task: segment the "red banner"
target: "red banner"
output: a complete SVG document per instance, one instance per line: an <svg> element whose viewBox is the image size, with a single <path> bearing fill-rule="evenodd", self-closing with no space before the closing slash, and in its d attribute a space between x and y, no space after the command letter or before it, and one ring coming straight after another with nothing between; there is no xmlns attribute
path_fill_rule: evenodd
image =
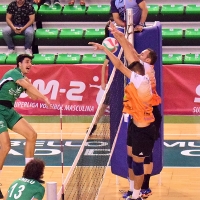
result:
<svg viewBox="0 0 200 200"><path fill-rule="evenodd" d="M164 114L177 115L199 115L200 113L200 80L198 75L200 74L200 66L198 65L165 65L164 67L163 65L163 70L164 90L163 88L164 94Z"/></svg>
<svg viewBox="0 0 200 200"><path fill-rule="evenodd" d="M32 67L30 74L28 76L32 83L42 94L47 95L51 102L53 109L48 109L44 103L40 101L32 101L24 92L15 103L15 109L20 113L24 115L59 115L59 109L62 104L63 115L94 115L103 92L100 88L101 82L100 80L101 76L101 65L37 65ZM200 66L196 65L165 65L163 68L163 90L164 95L163 99L164 105L164 114L177 115L200 115L200 81L198 78L198 74L200 74ZM10 65L2 66L1 64L0 77L7 71L16 66L8 66Z"/></svg>
<svg viewBox="0 0 200 200"><path fill-rule="evenodd" d="M22 93L20 97L15 104L15 109L20 113L24 115L59 115L60 106L62 106L63 111L63 115L94 115L101 97L102 90L100 90L101 80L101 65L35 65L37 66L32 66L31 71L28 75L28 77L32 83L41 93L45 95L49 98L52 105L52 109L47 108L43 102L39 101L34 101L29 98L26 93ZM0 77L9 69L15 66L1 66Z"/></svg>

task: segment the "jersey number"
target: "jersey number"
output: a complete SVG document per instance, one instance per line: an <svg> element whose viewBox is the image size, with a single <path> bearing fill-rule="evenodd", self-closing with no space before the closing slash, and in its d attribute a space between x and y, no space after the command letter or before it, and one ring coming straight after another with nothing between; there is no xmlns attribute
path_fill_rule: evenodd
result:
<svg viewBox="0 0 200 200"><path fill-rule="evenodd" d="M24 185L20 185L18 188L17 192L16 190L15 192L13 197L15 198L13 199L19 199L21 197L22 193L25 189L25 186ZM15 184L11 187L11 191L9 197L12 197L14 191L18 184L17 182L16 184Z"/></svg>

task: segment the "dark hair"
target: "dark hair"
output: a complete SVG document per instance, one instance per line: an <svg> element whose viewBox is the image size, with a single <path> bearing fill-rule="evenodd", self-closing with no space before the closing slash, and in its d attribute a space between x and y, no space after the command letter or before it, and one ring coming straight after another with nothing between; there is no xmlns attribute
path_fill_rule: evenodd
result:
<svg viewBox="0 0 200 200"><path fill-rule="evenodd" d="M18 55L18 56L16 60L17 62L17 67L19 67L19 62L21 62L26 58L28 58L32 60L32 59L35 57L28 54L22 54Z"/></svg>
<svg viewBox="0 0 200 200"><path fill-rule="evenodd" d="M138 72L138 74L143 75L145 75L145 70L143 65L138 61L135 61L131 63L128 67L128 69L132 70L130 71Z"/></svg>
<svg viewBox="0 0 200 200"><path fill-rule="evenodd" d="M112 16L108 19L110 20L106 23L105 30L105 38L108 37L109 37L109 32L108 28L110 24L110 21L114 21L114 20Z"/></svg>
<svg viewBox="0 0 200 200"><path fill-rule="evenodd" d="M149 48L147 50L149 51L148 58L152 59L151 60L150 64L153 65L154 65L157 59L157 55L155 51Z"/></svg>
<svg viewBox="0 0 200 200"><path fill-rule="evenodd" d="M24 178L33 179L39 181L44 172L44 169L45 165L44 161L43 161L39 159L34 159L32 160L26 164L25 168L23 172L23 176Z"/></svg>

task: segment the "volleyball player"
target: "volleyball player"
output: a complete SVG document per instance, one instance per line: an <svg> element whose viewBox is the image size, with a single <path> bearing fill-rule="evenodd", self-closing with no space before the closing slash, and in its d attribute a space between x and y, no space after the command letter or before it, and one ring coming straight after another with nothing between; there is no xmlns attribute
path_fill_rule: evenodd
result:
<svg viewBox="0 0 200 200"><path fill-rule="evenodd" d="M37 134L30 124L18 113L14 109L14 104L17 98L19 98L20 94L25 91L28 95L30 97L35 100L39 99L43 101L50 107L50 103L48 98L42 94L31 84L29 80L26 76L31 69L33 56L26 54L22 54L17 57L17 68L12 69L5 73L0 81L0 173L1 173L3 166L5 160L7 155L10 150L10 139L8 131L8 128L21 135L26 138L25 153L25 163L27 163L34 158L35 144L37 138ZM0 192L1 195L1 189Z"/></svg>
<svg viewBox="0 0 200 200"><path fill-rule="evenodd" d="M133 47L131 43L125 38L124 34L117 30L117 29L112 22L110 25L110 29L114 37L117 39L121 46L124 50L125 57L129 65L130 64L136 60L140 61L144 66L145 70L145 75L146 73L149 77L151 84L154 103L153 101L153 112L155 119L154 123L156 127L157 133L156 139L157 138L158 138L160 134L159 133L162 117L160 112L158 108L158 106L161 102L161 98L159 96L156 91L156 83L154 65L157 59L157 56L155 52L151 49L146 49L139 54L136 51ZM149 184L150 178L153 168L153 162L152 153L149 157L145 157L144 164L144 169L145 173L144 177L144 181L142 186L141 195L145 198L152 194L150 187L149 189ZM123 195L124 198L132 194L133 188L134 187L133 176L132 171L133 170L129 169L130 188L128 192Z"/></svg>
<svg viewBox="0 0 200 200"><path fill-rule="evenodd" d="M22 178L20 178L14 181L10 186L5 196L5 200L17 200L15 199L24 200L42 200L44 196L45 190L45 188L40 184L44 182L45 181L42 181L45 165L45 164L42 160L38 159L33 159L35 160L31 160L25 167Z"/></svg>
<svg viewBox="0 0 200 200"><path fill-rule="evenodd" d="M128 151L128 160L129 168L133 168L132 169L134 176L134 187L133 194L129 197L126 198L129 199L140 200L143 199L139 196L144 177L144 172L143 165L145 157L150 155L152 151L154 145L156 134L156 130L155 125L152 123L154 120L153 112L152 114L153 109L151 105L152 95L151 87L149 78L145 74L144 66L138 61L131 63L128 68L113 54L105 47L101 45L96 43L90 42L88 43L94 46L96 50L103 50L107 55L115 67L119 70L126 76L130 79L130 83L125 87L124 107L123 112L130 114L132 118L128 128L128 135L127 139Z"/></svg>

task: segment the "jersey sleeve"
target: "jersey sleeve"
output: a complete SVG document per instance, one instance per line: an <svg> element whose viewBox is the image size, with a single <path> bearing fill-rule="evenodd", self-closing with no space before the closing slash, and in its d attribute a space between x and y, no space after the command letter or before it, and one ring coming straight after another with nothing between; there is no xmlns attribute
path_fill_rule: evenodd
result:
<svg viewBox="0 0 200 200"><path fill-rule="evenodd" d="M43 186L41 186L38 190L38 191L34 196L34 198L39 199L37 200L42 200L44 196L45 190Z"/></svg>
<svg viewBox="0 0 200 200"><path fill-rule="evenodd" d="M23 79L24 77L19 71L15 70L13 70L12 73L12 77L15 82L20 79Z"/></svg>
<svg viewBox="0 0 200 200"><path fill-rule="evenodd" d="M8 14L12 14L13 15L14 14L13 3L12 1L8 6L7 8L7 12Z"/></svg>
<svg viewBox="0 0 200 200"><path fill-rule="evenodd" d="M144 1L142 0L136 0L136 3L139 4Z"/></svg>
<svg viewBox="0 0 200 200"><path fill-rule="evenodd" d="M119 12L115 5L115 0L111 0L111 13L118 13Z"/></svg>

